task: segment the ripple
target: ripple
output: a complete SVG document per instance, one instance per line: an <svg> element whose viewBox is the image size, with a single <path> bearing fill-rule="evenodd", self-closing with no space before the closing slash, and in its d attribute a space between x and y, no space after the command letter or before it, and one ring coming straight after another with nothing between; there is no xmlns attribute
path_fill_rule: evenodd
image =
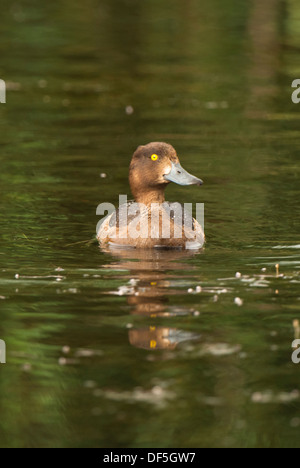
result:
<svg viewBox="0 0 300 468"><path fill-rule="evenodd" d="M175 398L175 393L160 386L156 385L149 390L146 390L140 387L137 387L131 391L126 391L122 392L113 390L105 390L97 389L93 392L95 397L103 397L115 401L133 403L146 403L158 408L165 407L167 403Z"/></svg>
<svg viewBox="0 0 300 468"><path fill-rule="evenodd" d="M253 403L261 404L280 403L289 403L293 401L299 400L299 398L300 394L298 390L294 390L290 392L281 392L277 394L269 390L261 392L256 392L252 394L251 399Z"/></svg>
<svg viewBox="0 0 300 468"><path fill-rule="evenodd" d="M288 246L280 245L272 247L274 249L300 249L300 244L295 244L297 245L292 245Z"/></svg>

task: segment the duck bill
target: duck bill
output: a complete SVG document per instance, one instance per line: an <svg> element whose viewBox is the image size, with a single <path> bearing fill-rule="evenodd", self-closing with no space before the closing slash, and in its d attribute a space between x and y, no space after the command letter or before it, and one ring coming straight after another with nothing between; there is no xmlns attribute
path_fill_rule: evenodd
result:
<svg viewBox="0 0 300 468"><path fill-rule="evenodd" d="M181 163L176 163L176 164L172 162L171 164L172 164L171 170L168 174L164 175L164 179L168 181L169 182L173 182L180 185L184 186L191 185L196 185L200 186L203 185L203 181L187 172L180 164Z"/></svg>

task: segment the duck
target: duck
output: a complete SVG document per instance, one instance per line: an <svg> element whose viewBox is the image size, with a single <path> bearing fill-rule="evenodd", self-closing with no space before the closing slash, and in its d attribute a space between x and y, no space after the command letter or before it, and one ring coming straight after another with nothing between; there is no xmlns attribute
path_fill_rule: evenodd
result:
<svg viewBox="0 0 300 468"><path fill-rule="evenodd" d="M133 154L129 168L129 184L134 200L121 204L118 209L109 214L98 224L97 239L102 247L149 249L197 249L202 248L205 242L205 234L200 224L180 202L170 203L165 200L165 189L171 182L183 186L193 185L202 186L204 181L187 172L181 165L176 151L172 145L162 142L152 142L148 144L139 146Z"/></svg>

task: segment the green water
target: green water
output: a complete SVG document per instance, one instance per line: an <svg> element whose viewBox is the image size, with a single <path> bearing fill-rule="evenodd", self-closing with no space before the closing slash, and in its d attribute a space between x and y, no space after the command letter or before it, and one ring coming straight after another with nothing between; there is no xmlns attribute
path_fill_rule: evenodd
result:
<svg viewBox="0 0 300 468"><path fill-rule="evenodd" d="M299 53L300 9L297 0L236 1L232 0L161 0L88 0L82 4L65 0L46 4L33 0L5 3L1 1L0 77L7 82L7 104L0 104L0 241L0 337L7 345L7 363L1 366L0 393L0 446L10 447L299 447L300 417L299 366L291 362L292 342L299 334L300 304L299 107L291 102L291 82L300 76ZM206 247L202 253L158 252L102 252L93 240L97 223L96 208L100 202L117 203L119 194L130 194L127 179L129 161L136 146L153 141L167 141L174 145L186 170L204 179L204 187L167 187L168 200L205 204ZM129 105L135 112L125 113Z"/></svg>

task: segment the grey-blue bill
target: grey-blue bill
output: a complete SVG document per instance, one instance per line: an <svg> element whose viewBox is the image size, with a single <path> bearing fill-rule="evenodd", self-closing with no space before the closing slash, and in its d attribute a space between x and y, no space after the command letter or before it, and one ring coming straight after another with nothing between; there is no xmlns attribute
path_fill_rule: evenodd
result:
<svg viewBox="0 0 300 468"><path fill-rule="evenodd" d="M176 183L177 184L185 186L188 185L196 185L200 186L203 185L203 181L200 179L187 172L180 164L181 163L176 163L176 164L172 162L172 166L171 170L168 174L164 175L165 180Z"/></svg>

